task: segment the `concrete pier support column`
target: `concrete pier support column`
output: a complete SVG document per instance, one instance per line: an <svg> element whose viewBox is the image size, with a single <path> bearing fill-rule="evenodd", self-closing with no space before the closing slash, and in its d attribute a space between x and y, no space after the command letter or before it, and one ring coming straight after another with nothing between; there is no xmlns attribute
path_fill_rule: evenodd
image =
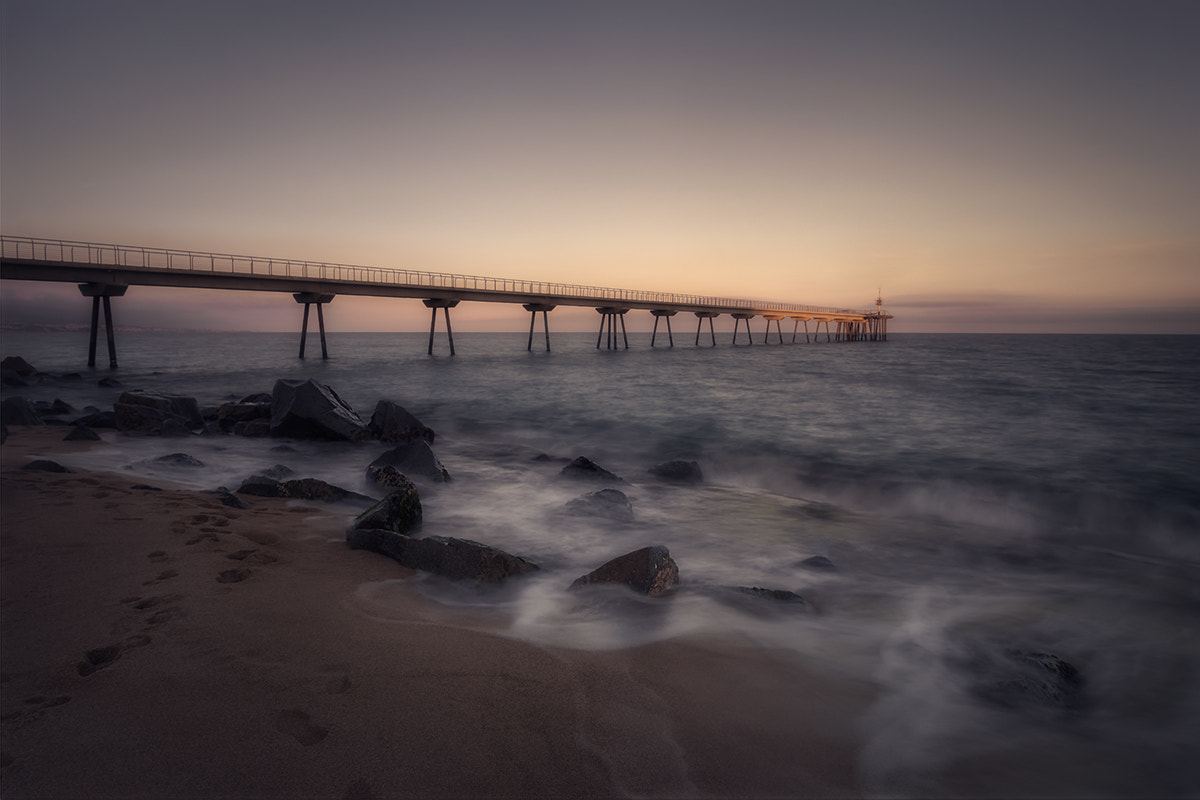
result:
<svg viewBox="0 0 1200 800"><path fill-rule="evenodd" d="M549 304L530 303L523 305L523 308L531 313L531 320L527 347L527 351L531 352L533 339L535 322L538 312L541 312L543 317L543 324L546 353L551 351L548 327L548 312L554 310L557 306Z"/></svg>
<svg viewBox="0 0 1200 800"><path fill-rule="evenodd" d="M809 317L796 316L791 318L795 321L792 342L795 344L798 333L798 329L801 322L805 323L804 324L806 335L806 342L809 342L809 333L807 323Z"/></svg>
<svg viewBox="0 0 1200 800"><path fill-rule="evenodd" d="M753 344L749 321L756 315L747 313L734 313L730 315L735 319L735 326L732 343L736 346L740 321L745 320L748 344Z"/></svg>
<svg viewBox="0 0 1200 800"><path fill-rule="evenodd" d="M117 285L98 283L87 283L77 286L83 296L92 298L92 310L90 331L88 367L95 367L99 318L101 305L103 305L110 368L117 368L114 324L113 326L110 298L124 295L128 287L123 285Z"/></svg>
<svg viewBox="0 0 1200 800"><path fill-rule="evenodd" d="M456 354L453 339L449 310L457 306L460 301L431 298L422 301L425 306L431 309L431 324L427 351L428 355L433 355L433 346L437 315L438 309L442 309L444 314L451 357Z"/></svg>
<svg viewBox="0 0 1200 800"><path fill-rule="evenodd" d="M624 321L624 316L629 310L628 308L610 307L599 307L595 309L601 316L601 324L596 346L598 349L607 329L607 349L619 349L616 331L616 321L619 317L624 346L624 350L629 348L627 333Z"/></svg>
<svg viewBox="0 0 1200 800"><path fill-rule="evenodd" d="M783 344L783 337L780 325L780 321L785 317L782 315L765 315L766 324L766 328L764 332L764 344L768 343L769 333L771 322L775 322L780 345Z"/></svg>
<svg viewBox="0 0 1200 800"><path fill-rule="evenodd" d="M698 324L695 345L699 347L699 342L702 323L704 319L708 319L709 323L711 339L711 346L716 346L715 331L713 321L715 317L719 316L719 312L696 311L698 312L693 312L698 319Z"/></svg>
<svg viewBox="0 0 1200 800"><path fill-rule="evenodd" d="M654 329L652 333L652 337L651 346L654 347L659 319L665 318L670 347L674 347L670 319L678 312L673 310L654 309L650 311L655 318Z"/></svg>
<svg viewBox="0 0 1200 800"><path fill-rule="evenodd" d="M293 296L296 302L304 304L304 310L298 358L304 359L305 353L306 339L311 305L316 305L322 354L322 358L328 358L326 337L323 316L322 306L332 301L335 295L306 292L302 293L294 293Z"/></svg>

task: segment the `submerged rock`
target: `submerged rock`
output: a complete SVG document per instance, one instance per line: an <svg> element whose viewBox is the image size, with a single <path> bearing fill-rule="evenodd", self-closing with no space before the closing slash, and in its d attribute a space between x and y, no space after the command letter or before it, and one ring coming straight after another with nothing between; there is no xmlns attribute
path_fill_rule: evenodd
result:
<svg viewBox="0 0 1200 800"><path fill-rule="evenodd" d="M566 503L566 508L571 514L583 516L596 516L622 522L632 522L634 518L633 508L627 496L618 490L610 488L606 488L571 500Z"/></svg>
<svg viewBox="0 0 1200 800"><path fill-rule="evenodd" d="M367 477L374 481L373 471L385 466L392 466L405 475L427 478L436 482L444 482L450 480L450 475L425 440L417 440L399 446L386 452L374 460L367 468Z"/></svg>
<svg viewBox="0 0 1200 800"><path fill-rule="evenodd" d="M818 555L803 559L798 565L804 568L813 570L830 571L837 571L836 565L827 557Z"/></svg>
<svg viewBox="0 0 1200 800"><path fill-rule="evenodd" d="M535 563L493 547L469 540L446 537L411 538L389 530L352 528L347 533L347 543L353 549L368 549L391 557L407 567L433 573L454 580L469 580L479 583L500 583L508 578L540 569Z"/></svg>
<svg viewBox="0 0 1200 800"><path fill-rule="evenodd" d="M32 461L22 467L23 470L42 471L57 473L73 473L73 471L53 461L41 459Z"/></svg>
<svg viewBox="0 0 1200 800"><path fill-rule="evenodd" d="M389 400L380 400L376 405L369 424L369 428L374 437L386 443L406 443L421 439L430 444L434 442L435 432L423 424L415 416L399 405Z"/></svg>
<svg viewBox="0 0 1200 800"><path fill-rule="evenodd" d="M203 462L188 454L184 453L173 453L166 455L160 456L150 460L150 463L168 466L195 467L201 467L205 466Z"/></svg>
<svg viewBox="0 0 1200 800"><path fill-rule="evenodd" d="M1009 649L1004 652L1005 662L991 663L982 669L987 677L977 682L974 689L976 695L996 705L1012 709L1032 709L1039 708L1063 711L1076 711L1084 706L1084 680L1078 668L1055 654L1021 649Z"/></svg>
<svg viewBox="0 0 1200 800"><path fill-rule="evenodd" d="M624 479L604 468L587 458L581 456L574 459L561 470L560 474L565 477L573 479L627 483Z"/></svg>
<svg viewBox="0 0 1200 800"><path fill-rule="evenodd" d="M17 386L24 386L30 383L27 379L37 376L37 370L20 356L9 356L0 361L0 380L4 385Z"/></svg>
<svg viewBox="0 0 1200 800"><path fill-rule="evenodd" d="M648 472L661 480L674 483L695 484L703 482L703 474L697 461L671 460L651 467Z"/></svg>
<svg viewBox="0 0 1200 800"><path fill-rule="evenodd" d="M318 479L308 478L279 481L258 474L248 479L237 489L237 493L263 497L271 497L328 502L339 502L349 500L370 502L372 498L339 487Z"/></svg>
<svg viewBox="0 0 1200 800"><path fill-rule="evenodd" d="M402 475L399 475L394 490L385 497L360 514L351 524L350 530L379 529L405 535L418 528L422 520L422 509L419 494L414 484Z"/></svg>
<svg viewBox="0 0 1200 800"><path fill-rule="evenodd" d="M575 580L571 585L571 589L594 584L623 584L637 592L651 597L660 595L678 581L678 567L670 557L668 549L662 546L651 546L614 558L591 572Z"/></svg>
<svg viewBox="0 0 1200 800"><path fill-rule="evenodd" d="M367 426L352 408L330 387L310 379L305 381L289 380L277 380L272 395L270 434L278 437L313 438L352 441L363 441L371 438Z"/></svg>
<svg viewBox="0 0 1200 800"><path fill-rule="evenodd" d="M77 418L71 424L93 428L115 429L118 427L115 411L96 411Z"/></svg>
<svg viewBox="0 0 1200 800"><path fill-rule="evenodd" d="M786 590L770 589L758 587L735 586L728 589L741 594L774 602L793 604L806 605L804 598L797 593Z"/></svg>
<svg viewBox="0 0 1200 800"><path fill-rule="evenodd" d="M102 439L96 432L87 426L79 425L74 425L69 433L64 437L64 441L98 441Z"/></svg>
<svg viewBox="0 0 1200 800"><path fill-rule="evenodd" d="M185 435L194 430L204 429L204 422L197 401L193 398L138 391L122 393L114 405L114 410L117 428L122 432L137 435Z"/></svg>

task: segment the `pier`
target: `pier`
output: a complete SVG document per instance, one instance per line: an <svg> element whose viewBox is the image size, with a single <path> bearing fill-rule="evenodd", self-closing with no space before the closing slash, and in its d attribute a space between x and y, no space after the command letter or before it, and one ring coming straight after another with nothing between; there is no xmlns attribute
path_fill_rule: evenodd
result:
<svg viewBox="0 0 1200 800"><path fill-rule="evenodd" d="M629 349L624 316L634 310L649 311L656 319L650 346L656 346L659 319L666 319L668 347L675 347L669 319L677 313L693 313L697 319L696 346L700 346L702 324L707 318L712 347L718 345L712 319L727 314L735 320L733 344L737 344L740 325L744 320L748 344L754 344L750 321L759 316L766 321L762 344L775 332L779 344L785 344L781 324L786 318L795 321L791 342L796 343L800 324L804 324L805 342L819 341L823 323L827 342L887 341L887 315L879 299L874 310L852 310L759 300L646 291L251 256L0 235L0 279L78 283L82 296L93 298L88 366L94 366L100 310L103 306L111 367L117 366L111 299L125 295L129 287L148 286L290 293L304 308L298 357L304 358L311 306L315 305L323 357L328 357L322 308L340 295L420 299L431 312L428 353L433 356L439 308L443 315L450 355L456 354L449 312L463 301L521 305L531 316L528 350L532 351L536 318L541 313L546 351L550 350L549 312L560 306L594 307L601 317L596 348ZM810 340L808 322L816 324Z"/></svg>

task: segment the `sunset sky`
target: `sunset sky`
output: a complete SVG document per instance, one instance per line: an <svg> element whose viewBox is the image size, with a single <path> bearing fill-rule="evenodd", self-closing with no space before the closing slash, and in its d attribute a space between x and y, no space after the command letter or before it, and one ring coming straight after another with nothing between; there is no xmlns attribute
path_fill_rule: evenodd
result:
<svg viewBox="0 0 1200 800"><path fill-rule="evenodd" d="M1200 2L1143 0L888 2L777 0L306 2L115 0L3 0L0 51L0 229L2 233L866 308L881 290L897 331L1200 332ZM297 330L300 312L286 295L132 289L113 306L122 324L257 330ZM0 288L4 321L86 322L90 307L73 286L8 281ZM339 298L328 308L329 325L340 330L418 330L429 322L420 301ZM529 317L516 306L463 305L454 322L462 330L522 330ZM592 330L595 315L559 313L553 325Z"/></svg>

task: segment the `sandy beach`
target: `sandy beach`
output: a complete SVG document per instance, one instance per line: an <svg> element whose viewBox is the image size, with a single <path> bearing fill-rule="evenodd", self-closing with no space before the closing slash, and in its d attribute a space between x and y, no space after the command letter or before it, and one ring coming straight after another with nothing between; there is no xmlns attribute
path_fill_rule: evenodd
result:
<svg viewBox="0 0 1200 800"><path fill-rule="evenodd" d="M12 427L3 448L2 785L4 797L385 797L856 796L857 722L872 699L871 687L835 678L734 639L672 641L620 651L574 651L540 647L505 637L495 619L439 606L408 585L413 572L378 554L348 549L344 542L345 516L317 503L255 498L251 509L226 508L214 495L170 487L143 489L135 476L77 471L66 474L20 469L30 461L108 444L64 442L65 427ZM386 583L387 609L376 606L362 587Z"/></svg>

